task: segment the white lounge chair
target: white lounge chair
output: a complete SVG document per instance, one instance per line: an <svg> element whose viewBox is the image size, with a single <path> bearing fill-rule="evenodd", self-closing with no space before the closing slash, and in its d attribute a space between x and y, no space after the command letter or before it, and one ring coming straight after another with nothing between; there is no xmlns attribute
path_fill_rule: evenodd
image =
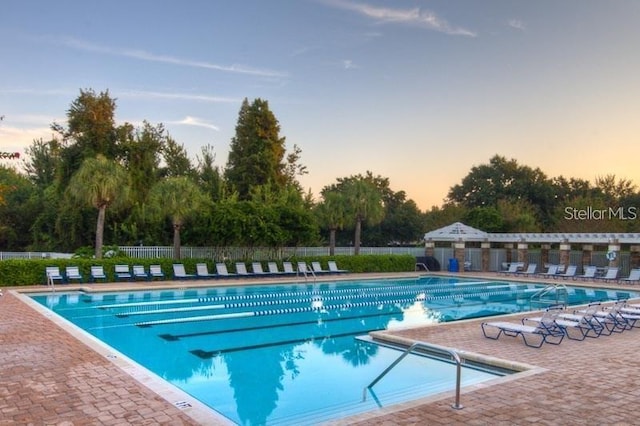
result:
<svg viewBox="0 0 640 426"><path fill-rule="evenodd" d="M594 279L596 278L597 268L596 266L586 266L583 274L575 276L574 279L584 279L582 280Z"/></svg>
<svg viewBox="0 0 640 426"><path fill-rule="evenodd" d="M279 269L277 262L271 261L269 262L268 263L268 270L270 274L275 275L281 275L282 273Z"/></svg>
<svg viewBox="0 0 640 426"><path fill-rule="evenodd" d="M296 272L293 268L293 266L291 262L283 262L284 275L285 274L296 274Z"/></svg>
<svg viewBox="0 0 640 426"><path fill-rule="evenodd" d="M184 265L180 263L181 264L173 264L173 278L177 280L190 279L196 278L195 274L187 274Z"/></svg>
<svg viewBox="0 0 640 426"><path fill-rule="evenodd" d="M516 275L521 276L531 276L536 274L537 268L537 264L533 263L530 263L527 267L528 268L524 271L517 272Z"/></svg>
<svg viewBox="0 0 640 426"><path fill-rule="evenodd" d="M218 262L220 263L216 263L216 267L217 275L220 277L233 277L237 275L230 273L229 274L226 264L222 262Z"/></svg>
<svg viewBox="0 0 640 426"><path fill-rule="evenodd" d="M48 285L52 285L56 283L56 282L63 283L65 278L61 275L59 267L55 266L56 267L52 266L53 267L46 267L45 270L45 276L46 282Z"/></svg>
<svg viewBox="0 0 640 426"><path fill-rule="evenodd" d="M482 322L481 327L485 337L496 340L502 335L513 337L522 336L525 345L531 347L540 348L544 343L548 343L557 345L561 343L565 335L561 328L554 322L557 317L555 310L549 310L544 313L540 320L535 326L503 321ZM494 331L497 330L497 335Z"/></svg>
<svg viewBox="0 0 640 426"><path fill-rule="evenodd" d="M81 274L78 266L67 266L65 269L65 277L67 282L69 283L75 281L77 281L81 283L83 282L83 278L82 274Z"/></svg>
<svg viewBox="0 0 640 426"><path fill-rule="evenodd" d="M316 274L327 274L331 272L328 270L324 270L321 265L319 261L312 261L311 264L312 271Z"/></svg>
<svg viewBox="0 0 640 426"><path fill-rule="evenodd" d="M619 279L619 282L624 283L635 283L640 282L640 269L635 268L631 270L628 277L626 277Z"/></svg>
<svg viewBox="0 0 640 426"><path fill-rule="evenodd" d="M150 265L149 270L149 276L151 280L155 279L156 278L160 279L164 279L165 276L163 271L162 270L161 265Z"/></svg>
<svg viewBox="0 0 640 426"><path fill-rule="evenodd" d="M618 278L619 268L617 267L609 267L606 272L604 276L597 278L606 281L616 281Z"/></svg>
<svg viewBox="0 0 640 426"><path fill-rule="evenodd" d="M114 269L115 277L117 281L122 280L120 279L130 280L132 279L132 275L130 270L129 265L123 264L117 264L119 265L115 265Z"/></svg>
<svg viewBox="0 0 640 426"><path fill-rule="evenodd" d="M248 277L253 275L248 272L248 271L244 262L236 262L235 264L236 274L240 276Z"/></svg>
<svg viewBox="0 0 640 426"><path fill-rule="evenodd" d="M499 271L499 274L507 275L514 274L518 273L518 272L523 266L523 264L519 262L512 262L511 264L510 262L508 269L503 271Z"/></svg>
<svg viewBox="0 0 640 426"><path fill-rule="evenodd" d="M251 267L252 267L252 271L254 275L268 275L268 273L263 270L261 262L252 262Z"/></svg>
<svg viewBox="0 0 640 426"><path fill-rule="evenodd" d="M99 265L93 265L95 266L91 266L90 273L90 281L93 282L97 282L100 280L107 281L107 277L104 271L104 270L103 266Z"/></svg>
<svg viewBox="0 0 640 426"><path fill-rule="evenodd" d="M548 276L555 277L555 276L558 272L559 265L555 264L550 264L546 272L543 272L538 275L543 276L545 277Z"/></svg>
<svg viewBox="0 0 640 426"><path fill-rule="evenodd" d="M557 274L554 278L560 277L564 279L573 278L574 278L577 270L577 266L575 265L569 265L564 273Z"/></svg>
<svg viewBox="0 0 640 426"><path fill-rule="evenodd" d="M345 273L349 271L343 269L339 269L335 261L328 261L328 267L330 272L335 273Z"/></svg>
<svg viewBox="0 0 640 426"><path fill-rule="evenodd" d="M149 275L146 271L143 265L133 265L132 270L133 275L133 279L136 280L140 279L147 280L149 279Z"/></svg>
<svg viewBox="0 0 640 426"><path fill-rule="evenodd" d="M211 273L208 271L208 267L206 263L197 263L196 266L196 277L199 278L212 278L216 277L216 273Z"/></svg>

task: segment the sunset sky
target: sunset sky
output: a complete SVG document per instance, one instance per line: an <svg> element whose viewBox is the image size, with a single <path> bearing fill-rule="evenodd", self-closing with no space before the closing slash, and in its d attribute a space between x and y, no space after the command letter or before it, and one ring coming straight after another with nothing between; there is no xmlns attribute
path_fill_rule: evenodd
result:
<svg viewBox="0 0 640 426"><path fill-rule="evenodd" d="M242 99L265 98L278 119L289 149L298 144L309 173L299 180L315 194L338 178L368 171L389 178L393 191L404 190L423 210L442 203L450 187L460 182L473 166L488 162L494 154L517 159L520 164L541 168L547 175L589 179L611 174L640 183L640 2L636 0L557 0L521 1L504 0L364 1L340 0L92 1L80 0L44 1L4 1L0 7L0 137L0 151L21 152L36 138L51 138L51 122L65 123L66 111L82 89L107 90L117 101L117 122L164 124L171 136L186 147L193 159L207 143L214 146L217 164L224 167Z"/></svg>

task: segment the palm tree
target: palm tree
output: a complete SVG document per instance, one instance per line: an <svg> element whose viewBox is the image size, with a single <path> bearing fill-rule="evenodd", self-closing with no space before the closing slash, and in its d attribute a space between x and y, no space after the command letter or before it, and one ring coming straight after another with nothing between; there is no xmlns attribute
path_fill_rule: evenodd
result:
<svg viewBox="0 0 640 426"><path fill-rule="evenodd" d="M196 184L192 180L185 176L175 176L166 178L158 182L152 189L150 195L151 202L155 209L163 216L171 218L174 233L173 238L173 255L175 259L180 259L180 249L181 245L180 232L186 218L198 211L202 205L206 203L206 197Z"/></svg>
<svg viewBox="0 0 640 426"><path fill-rule="evenodd" d="M316 206L315 212L320 224L329 229L329 255L332 256L335 254L336 239L336 231L343 228L347 220L346 214L347 200L340 191L323 191L323 201Z"/></svg>
<svg viewBox="0 0 640 426"><path fill-rule="evenodd" d="M381 194L377 187L371 182L363 178L344 181L342 190L347 202L347 211L355 221L354 254L358 255L360 251L362 222L365 222L370 225L374 225L380 223L384 217L384 211Z"/></svg>
<svg viewBox="0 0 640 426"><path fill-rule="evenodd" d="M118 163L99 154L94 158L88 158L84 160L80 168L73 175L67 190L71 197L98 209L98 216L96 226L95 249L95 258L100 259L102 255L102 251L106 210L109 206L119 206L125 204L128 200L128 175L125 169Z"/></svg>

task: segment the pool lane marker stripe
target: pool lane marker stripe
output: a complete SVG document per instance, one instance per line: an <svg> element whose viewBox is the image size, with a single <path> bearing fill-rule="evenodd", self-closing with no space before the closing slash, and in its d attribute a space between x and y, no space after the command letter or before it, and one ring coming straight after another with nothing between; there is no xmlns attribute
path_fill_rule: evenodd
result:
<svg viewBox="0 0 640 426"><path fill-rule="evenodd" d="M320 308L310 306L306 307L283 308L260 311L249 311L233 313L179 318L142 322L134 324L139 327L149 327L158 325L204 321L208 321L233 318L273 315L310 312L325 310L329 311L332 310L346 309L356 307L364 307L384 304L379 301L369 301L365 302L352 302L341 304L324 306ZM384 301L385 304L405 303L416 299L412 298L400 299Z"/></svg>

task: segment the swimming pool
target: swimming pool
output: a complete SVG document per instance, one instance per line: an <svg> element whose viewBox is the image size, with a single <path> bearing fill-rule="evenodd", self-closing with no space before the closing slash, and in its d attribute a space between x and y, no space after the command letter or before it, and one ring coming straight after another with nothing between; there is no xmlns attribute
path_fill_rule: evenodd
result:
<svg viewBox="0 0 640 426"><path fill-rule="evenodd" d="M455 365L419 356L410 356L375 387L376 398L362 401L362 389L399 356L398 351L354 338L370 331L513 312L531 309L531 297L539 293L544 286L447 278L423 277L418 279L304 283L270 286L236 286L196 289L92 293L73 292L36 295L34 299L239 424L313 424L453 389ZM637 297L636 293L611 290L594 290L568 287L567 294L571 304L600 300ZM471 368L463 371L463 386L496 378L494 373Z"/></svg>

